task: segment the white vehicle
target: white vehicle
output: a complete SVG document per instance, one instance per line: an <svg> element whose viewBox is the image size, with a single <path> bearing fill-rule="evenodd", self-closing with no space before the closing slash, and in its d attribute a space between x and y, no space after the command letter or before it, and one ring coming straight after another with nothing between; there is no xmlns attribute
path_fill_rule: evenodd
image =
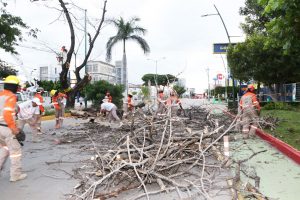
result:
<svg viewBox="0 0 300 200"><path fill-rule="evenodd" d="M23 93L21 92L17 92L16 94L17 98L17 102L20 103L25 102L27 99Z"/></svg>

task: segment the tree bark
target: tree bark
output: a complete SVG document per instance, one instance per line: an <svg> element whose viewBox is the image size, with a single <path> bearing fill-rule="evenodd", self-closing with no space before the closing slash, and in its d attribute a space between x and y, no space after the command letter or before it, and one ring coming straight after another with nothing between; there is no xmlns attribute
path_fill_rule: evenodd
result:
<svg viewBox="0 0 300 200"><path fill-rule="evenodd" d="M75 42L75 33L72 21L69 13L67 9L63 0L58 0L65 14L69 26L71 38L71 44L70 48L68 52L66 61L62 64L62 71L60 74L60 81L62 85L62 89L67 91L68 98L67 99L67 103L66 107L74 107L75 103L75 96L79 90L83 89L85 85L87 85L91 79L91 78L86 72L83 79L81 79L80 74L81 69L85 67L93 49L95 41L99 35L102 26L105 18L107 0L104 1L103 11L102 13L102 17L99 24L95 34L93 38L92 38L90 34L88 34L89 38L89 48L87 53L85 56L84 60L80 66L76 67L75 72L77 82L75 86L69 90L70 86L70 83L68 83L68 76L69 68L72 56L74 52Z"/></svg>

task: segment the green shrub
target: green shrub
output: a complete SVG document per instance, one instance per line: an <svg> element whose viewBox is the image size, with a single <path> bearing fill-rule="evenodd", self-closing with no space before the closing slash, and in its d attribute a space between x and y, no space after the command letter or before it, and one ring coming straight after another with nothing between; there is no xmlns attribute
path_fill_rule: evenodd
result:
<svg viewBox="0 0 300 200"><path fill-rule="evenodd" d="M283 102L269 102L271 103L267 103L263 108L266 110L291 110L293 109L292 106L287 103Z"/></svg>
<svg viewBox="0 0 300 200"><path fill-rule="evenodd" d="M93 103L96 107L100 105L105 96L107 91L109 91L111 95L113 100L112 100L115 105L119 108L122 107L123 102L122 100L123 96L122 94L124 90L124 87L121 85L114 85L109 83L109 82L102 80L101 80L92 84L88 84L86 87L86 91L87 97L88 100L92 100Z"/></svg>

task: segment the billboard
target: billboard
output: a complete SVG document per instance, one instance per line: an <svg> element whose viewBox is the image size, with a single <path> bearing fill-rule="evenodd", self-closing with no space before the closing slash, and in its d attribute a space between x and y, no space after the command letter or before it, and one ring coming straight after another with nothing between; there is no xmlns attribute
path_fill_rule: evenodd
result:
<svg viewBox="0 0 300 200"><path fill-rule="evenodd" d="M227 48L228 50L229 43L216 43L214 44L213 45L213 53L216 54L226 54L227 52ZM236 45L236 43L231 43L231 45Z"/></svg>

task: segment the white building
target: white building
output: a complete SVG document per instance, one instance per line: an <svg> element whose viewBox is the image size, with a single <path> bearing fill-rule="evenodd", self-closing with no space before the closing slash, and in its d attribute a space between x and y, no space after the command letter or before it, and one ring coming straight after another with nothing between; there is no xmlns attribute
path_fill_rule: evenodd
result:
<svg viewBox="0 0 300 200"><path fill-rule="evenodd" d="M116 68L116 83L119 84L126 85L126 70L123 66L123 62L121 61L117 61L115 62Z"/></svg>
<svg viewBox="0 0 300 200"><path fill-rule="evenodd" d="M39 80L44 81L42 80L52 81L50 80L55 81L59 81L59 75L61 71L61 67L59 66L54 66L56 67L50 66L43 66L39 67Z"/></svg>
<svg viewBox="0 0 300 200"><path fill-rule="evenodd" d="M88 61L87 65L86 66L87 73L91 74L92 80L91 82L102 80L108 81L109 83L114 84L116 83L116 73L115 66L105 62L99 61Z"/></svg>
<svg viewBox="0 0 300 200"><path fill-rule="evenodd" d="M177 82L176 83L177 85L182 87L186 87L186 79L184 78L178 78Z"/></svg>

